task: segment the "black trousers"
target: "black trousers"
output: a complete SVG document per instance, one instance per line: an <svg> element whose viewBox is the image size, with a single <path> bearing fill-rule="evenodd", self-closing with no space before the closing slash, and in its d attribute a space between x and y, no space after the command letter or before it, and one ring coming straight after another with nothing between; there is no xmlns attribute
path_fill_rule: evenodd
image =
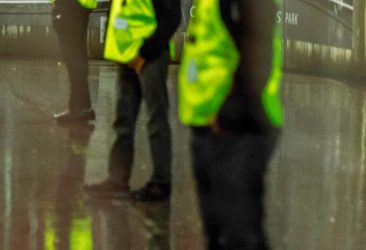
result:
<svg viewBox="0 0 366 250"><path fill-rule="evenodd" d="M91 105L88 83L88 68L87 45L87 28L90 10L81 7L76 0L68 2L71 3L60 7L56 4L52 12L53 20L53 25L58 35L62 58L66 66L70 82L70 88L69 111L79 111L85 109L89 109Z"/></svg>
<svg viewBox="0 0 366 250"><path fill-rule="evenodd" d="M268 248L263 228L263 183L267 165L274 149L276 140L271 136L246 134L234 136L217 136L208 128L193 129L192 142L194 172L197 180L199 200L205 230L208 242L208 249L247 250L263 250Z"/></svg>

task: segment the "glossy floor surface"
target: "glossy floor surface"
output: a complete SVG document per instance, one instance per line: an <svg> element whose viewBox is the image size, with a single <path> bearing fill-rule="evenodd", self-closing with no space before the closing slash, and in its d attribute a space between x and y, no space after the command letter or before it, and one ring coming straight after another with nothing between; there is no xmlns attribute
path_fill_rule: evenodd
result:
<svg viewBox="0 0 366 250"><path fill-rule="evenodd" d="M90 89L97 117L94 131L83 128L63 128L56 126L51 114L65 110L68 98L68 83L64 67L55 61L39 60L24 60L4 58L0 61L0 250L51 250L55 249L92 250L188 249L197 250L205 249L191 171L189 149L189 131L177 122L176 109L176 66L171 66L168 85L171 99L171 122L173 129L173 194L170 202L153 204L133 203L120 200L89 200L82 191L83 185L102 181L107 175L107 164L110 147L114 140L113 123L116 98L116 69L113 65L97 61L90 62ZM299 250L320 249L358 250L366 249L365 182L366 144L366 86L317 77L289 74L284 77L283 97L286 110L286 123L281 141L268 171L266 185L266 228L273 249ZM148 180L151 170L145 125L146 119L143 108L138 124L136 160L131 184L132 188L139 188Z"/></svg>

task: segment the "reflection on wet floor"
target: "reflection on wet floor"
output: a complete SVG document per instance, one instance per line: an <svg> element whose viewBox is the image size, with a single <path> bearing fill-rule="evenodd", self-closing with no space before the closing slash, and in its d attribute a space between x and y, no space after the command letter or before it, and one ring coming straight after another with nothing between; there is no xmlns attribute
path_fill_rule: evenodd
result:
<svg viewBox="0 0 366 250"><path fill-rule="evenodd" d="M91 61L90 81L93 103L98 115L94 130L85 128L61 128L56 126L51 115L64 109L67 103L68 87L65 69L54 61L8 59L2 58L0 65L0 250L41 250L64 249L87 250L192 249L197 250L204 249L204 243L194 188L195 183L191 175L189 149L189 131L178 123L176 113L176 66L170 67L169 86L171 102L171 121L173 128L173 181L173 195L170 203L145 204L116 200L89 200L82 191L83 185L100 181L106 177L109 149L115 137L111 127L114 118L116 69L110 64L97 61ZM273 249L300 250L318 249L361 250L366 249L365 184L366 136L366 88L361 85L356 87L347 83L323 78L289 74L285 76L283 93L286 110L286 123L282 139L267 176L267 215L266 226ZM137 144L137 153L131 186L137 188L144 184L151 172L150 156L148 152L144 109L138 123Z"/></svg>
<svg viewBox="0 0 366 250"><path fill-rule="evenodd" d="M56 127L51 115L66 108L68 95L67 80L64 68L53 61L39 61L3 59L0 68L0 167L0 200L0 249L13 249L17 250L30 249L38 250L67 249L83 250L96 249L181 249L203 249L202 236L189 166L188 143L174 144L175 157L174 162L175 194L184 191L180 198L172 197L172 203L144 204L115 200L88 200L82 190L83 184L97 182L106 176L109 150L114 138L112 127L116 97L115 85L116 71L112 65L101 62L91 62L90 82L93 102L98 117L94 130L82 127L68 128ZM146 182L151 172L151 167L147 145L144 109L138 124L137 142L139 146L131 186L136 189ZM174 141L188 141L188 131L177 123L175 101L172 101L172 124L175 128ZM169 86L172 100L174 99L176 68L172 68L169 80ZM187 201L180 202L183 196Z"/></svg>
<svg viewBox="0 0 366 250"><path fill-rule="evenodd" d="M349 87L349 85L332 80L294 75L287 75L285 79L284 94L286 109L286 124L280 148L277 157L274 161L268 177L269 187L269 199L267 203L269 211L268 223L275 249L366 249L365 226L366 226L365 207L366 188L365 183L366 104L365 85L358 89Z"/></svg>

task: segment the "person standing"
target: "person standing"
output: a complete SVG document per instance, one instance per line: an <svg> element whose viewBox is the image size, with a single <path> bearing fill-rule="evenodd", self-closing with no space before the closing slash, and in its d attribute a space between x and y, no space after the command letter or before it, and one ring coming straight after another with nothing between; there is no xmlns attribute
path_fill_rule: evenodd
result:
<svg viewBox="0 0 366 250"><path fill-rule="evenodd" d="M281 65L281 33L279 25L275 25L275 4L273 0L195 0L195 14L188 25L188 41L184 51L179 76L179 115L182 122L192 128L192 154L194 171L197 182L200 207L209 249L252 250L269 249L263 228L263 216L264 177L268 163L275 147L283 121L280 97Z"/></svg>
<svg viewBox="0 0 366 250"><path fill-rule="evenodd" d="M70 96L67 110L54 116L59 125L74 124L85 124L95 119L95 114L91 107L91 103L88 82L88 66L87 43L87 30L89 15L92 9L97 8L97 0L55 0L52 11L53 26L57 33L62 57L67 69L70 83Z"/></svg>
<svg viewBox="0 0 366 250"><path fill-rule="evenodd" d="M171 134L169 122L169 109L167 85L167 74L169 58L169 41L180 23L181 14L180 9L180 0L143 0L139 1L127 0L113 0L110 14L105 47L105 58L120 63L120 72L118 82L120 88L117 106L117 116L114 126L117 133L117 138L112 148L109 161L109 177L101 183L84 187L85 191L91 195L113 197L123 197L130 195L129 183L133 162L135 145L134 140L136 122L142 100L146 101L148 121L147 127L153 164L153 173L149 182L139 190L132 192L132 196L137 200L144 201L159 201L169 199L171 191Z"/></svg>

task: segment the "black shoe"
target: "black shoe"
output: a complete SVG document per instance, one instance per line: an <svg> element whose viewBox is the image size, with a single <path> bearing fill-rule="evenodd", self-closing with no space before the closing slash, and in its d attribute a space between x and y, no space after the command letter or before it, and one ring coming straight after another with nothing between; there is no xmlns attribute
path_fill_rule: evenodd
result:
<svg viewBox="0 0 366 250"><path fill-rule="evenodd" d="M133 192L133 196L134 200L141 201L146 201L150 202L159 201L164 201L169 200L171 192L171 184L169 183L165 183L154 181L149 181L144 187L139 190Z"/></svg>
<svg viewBox="0 0 366 250"><path fill-rule="evenodd" d="M95 120L95 114L93 110L89 109L85 110L82 110L78 112L71 112L68 110L64 112L54 115L55 118L57 123L60 125L75 124L88 124L89 121L91 121Z"/></svg>
<svg viewBox="0 0 366 250"><path fill-rule="evenodd" d="M84 190L88 195L99 198L108 198L125 199L130 198L131 194L130 193L129 185L124 183L118 182L111 179L108 179L98 184L88 185L84 186Z"/></svg>

